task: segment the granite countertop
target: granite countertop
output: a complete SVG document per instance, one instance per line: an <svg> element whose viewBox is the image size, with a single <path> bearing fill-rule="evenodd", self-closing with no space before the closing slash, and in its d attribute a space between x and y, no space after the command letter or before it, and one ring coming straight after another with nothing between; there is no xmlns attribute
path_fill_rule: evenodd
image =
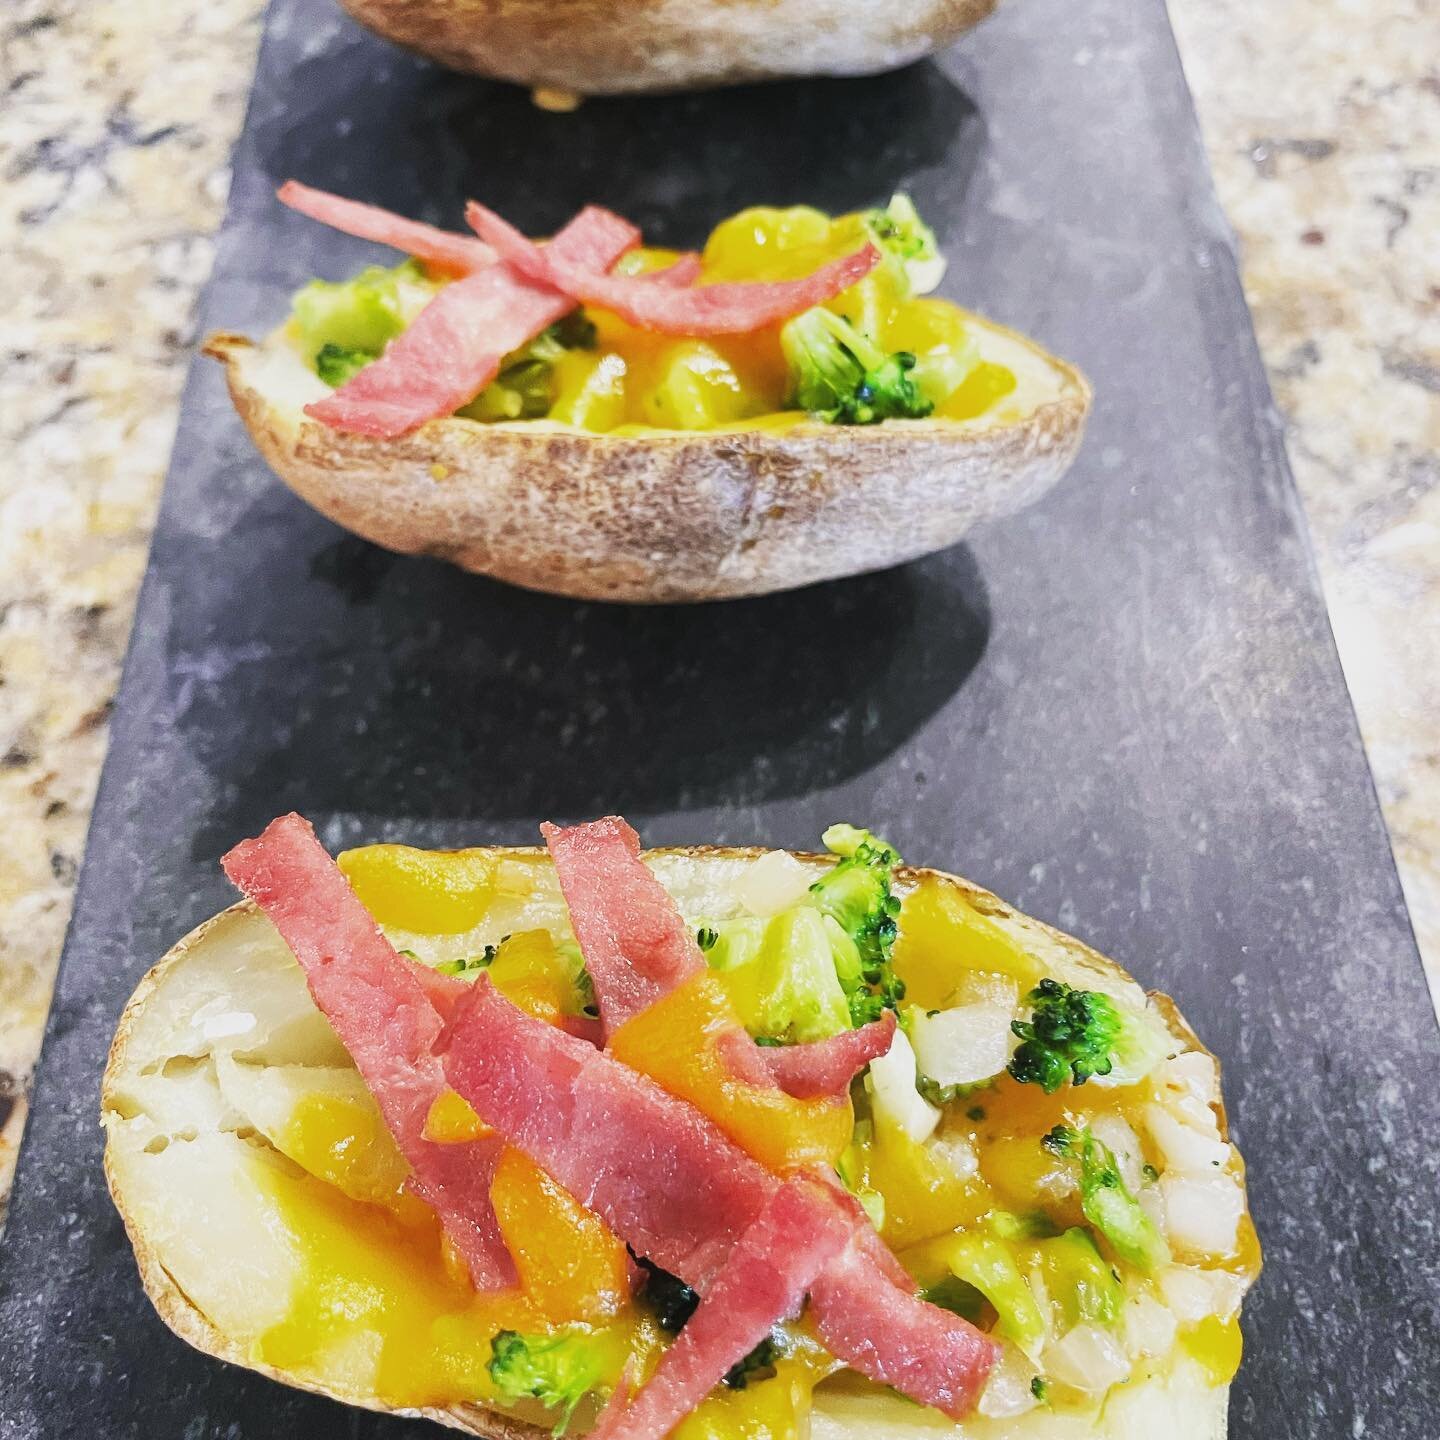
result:
<svg viewBox="0 0 1440 1440"><path fill-rule="evenodd" d="M0 231L11 268L9 325L0 353L0 438L10 462L0 474L0 845L0 1206L3 1202L106 739L106 726L194 339L193 304L208 270L259 33L261 0L180 0L157 8L110 0L14 0L0 24ZM1440 981L1440 249L1440 84L1430 0L1394 0L1386 16L1299 0L1169 0L1223 200L1242 244L1245 282L1308 514L1335 629L1432 982Z"/></svg>

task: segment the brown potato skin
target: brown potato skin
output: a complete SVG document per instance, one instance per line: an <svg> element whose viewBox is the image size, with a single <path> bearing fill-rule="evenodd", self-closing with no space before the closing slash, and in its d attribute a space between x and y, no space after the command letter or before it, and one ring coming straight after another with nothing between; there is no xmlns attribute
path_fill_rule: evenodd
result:
<svg viewBox="0 0 1440 1440"><path fill-rule="evenodd" d="M352 16L384 37L456 70L522 84L590 95L676 91L791 76L868 74L893 69L936 51L992 12L998 0L851 0L845 7L823 0L340 0Z"/></svg>
<svg viewBox="0 0 1440 1440"><path fill-rule="evenodd" d="M979 522L1014 512L1037 499L1065 473L1079 449L1090 404L1090 386L1074 368L1048 357L1062 379L1059 397L1012 425L984 425L922 420L860 428L805 422L779 431L663 432L649 436L593 434L546 424L486 425L458 418L431 421L409 436L383 441L333 430L276 403L255 381L266 351L245 337L221 332L208 338L204 352L224 362L231 396L257 447L280 478L320 513L376 544L402 553L430 555L523 587L581 599L647 603L690 602L765 594L893 566L955 543Z"/></svg>

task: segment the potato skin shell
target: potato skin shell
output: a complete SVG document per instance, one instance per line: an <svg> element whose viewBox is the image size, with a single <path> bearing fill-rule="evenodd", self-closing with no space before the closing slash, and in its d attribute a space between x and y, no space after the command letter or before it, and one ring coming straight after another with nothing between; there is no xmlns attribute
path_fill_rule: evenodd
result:
<svg viewBox="0 0 1440 1440"><path fill-rule="evenodd" d="M869 74L894 69L936 51L992 12L998 0L854 0L840 8L830 0L511 0L341 0L349 14L385 38L454 69L529 86L545 86L584 95L677 91L792 76Z"/></svg>
<svg viewBox="0 0 1440 1440"><path fill-rule="evenodd" d="M224 363L232 398L256 445L278 476L313 507L348 530L395 552L430 555L519 586L581 599L647 603L690 602L765 594L897 565L951 545L982 521L1012 513L1039 498L1064 474L1080 448L1091 392L1079 371L1053 360L1063 380L1059 396L1016 423L991 426L925 421L860 428L804 422L784 430L626 435L590 434L547 424L488 425L457 418L429 422L408 437L380 440L331 430L282 401L264 379L266 351L241 335L211 335L204 350Z"/></svg>
<svg viewBox="0 0 1440 1440"><path fill-rule="evenodd" d="M106 1175L112 1198L123 1220L137 1260L142 1286L162 1319L176 1335L203 1353L253 1370L288 1385L375 1411L420 1416L466 1433L501 1440L538 1440L549 1431L476 1404L393 1412L375 1397L357 1393L337 1393L254 1361L207 1319L167 1272L154 1245L133 1212L111 1166L107 1142ZM956 887L970 904L1003 927L1023 933L1025 942L1044 959L1062 958L1066 968L1134 985L1119 966L1074 938L1017 912L991 893L959 877L929 868L901 867L895 877L902 894L928 879ZM123 1083L130 1035L165 974L206 943L209 935L239 912L255 912L254 902L243 899L205 922L181 939L142 979L121 1015L100 1089L102 1114L113 1109L115 1092ZM647 852L698 860L758 859L763 848L695 846ZM1175 1037L1189 1048L1204 1049L1170 998L1151 991L1151 996ZM538 847L495 847L495 855L544 856ZM1224 1440L1224 1405L1220 1403L1214 1416L1215 1440ZM1025 1434L1023 1419L1013 1422L1016 1437ZM901 1419L908 1412L904 1402L895 1402ZM822 858L797 852L797 859ZM858 1433L852 1440L869 1440ZM1227 1133L1222 1110L1222 1133Z"/></svg>

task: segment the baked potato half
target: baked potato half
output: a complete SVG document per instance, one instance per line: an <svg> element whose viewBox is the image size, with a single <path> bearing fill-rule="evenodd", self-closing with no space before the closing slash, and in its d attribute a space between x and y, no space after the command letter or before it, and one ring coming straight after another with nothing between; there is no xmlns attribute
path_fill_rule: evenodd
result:
<svg viewBox="0 0 1440 1440"><path fill-rule="evenodd" d="M518 585L584 599L648 602L698 601L761 594L893 565L953 543L977 523L1032 502L1062 475L1079 449L1091 394L1081 374L1020 335L931 295L945 268L933 233L902 194L883 207L834 218L810 207L751 207L719 223L699 254L643 248L639 230L611 212L587 206L550 241L537 244L473 201L466 216L482 238L454 234L289 181L278 192L282 203L344 231L407 251L413 258L394 269L369 268L345 282L312 281L292 297L290 319L259 345L236 333L212 335L205 350L224 364L232 398L260 452L291 489L335 522L391 550L435 556Z"/></svg>
<svg viewBox="0 0 1440 1440"><path fill-rule="evenodd" d="M712 430L596 434L548 420L484 423L456 416L429 422L409 435L386 440L335 430L305 416L304 407L330 393L281 330L259 345L235 333L212 335L204 351L224 363L231 396L255 444L277 475L311 506L345 528L393 551L432 556L522 587L584 599L653 603L711 600L763 594L895 565L953 544L981 522L1011 514L1041 497L1070 467L1082 438L1091 392L1079 372L1015 333L972 316L968 324L982 356L1019 377L1017 389L980 416L845 427L794 418L794 423Z"/></svg>
<svg viewBox="0 0 1440 1440"><path fill-rule="evenodd" d="M676 1435L803 1434L806 1412L816 1440L953 1435L982 1440L1224 1440L1229 1381L1239 1360L1238 1306L1260 1263L1244 1202L1242 1161L1229 1143L1216 1065L1167 999L1147 994L1112 962L954 875L900 867L891 881L902 906L893 962L912 999L904 1061L897 1044L853 1089L861 1120L838 1169L901 1259L939 1304L966 1305L1005 1344L976 1412L956 1423L828 1363L814 1367L814 1344L797 1331L781 1344L777 1377L706 1400ZM539 1437L556 1419L539 1401L497 1393L487 1379L491 1330L433 1228L373 1203L404 1170L358 1073L273 924L246 900L187 934L141 982L121 1019L101 1088L106 1174L151 1300L174 1333L203 1352L349 1404L425 1417L476 1435ZM395 946L425 966L461 974L482 951L496 984L526 984L524 964L504 965L509 946L568 945L572 931L551 858L533 848L428 853L381 845L340 857L347 878ZM1004 1072L974 1083L964 1077L1003 1065L1009 1016L1024 1014L1027 988L1043 979L1109 1002L1145 1063L1050 1092ZM646 862L702 938L789 914L834 858L737 849L647 851ZM1164 1236L1163 1257L1146 1271L1120 1260L1041 1137L1060 1122L1086 1126ZM980 1231L1024 1291L1020 1308L947 1246ZM586 1398L575 1413L572 1434L592 1425L599 1401Z"/></svg>
<svg viewBox="0 0 1440 1440"><path fill-rule="evenodd" d="M811 0L641 0L620 6L601 0L341 0L350 14L383 37L457 70L536 87L549 87L581 95L676 91L791 76L868 74L893 69L935 52L992 11L997 0L868 0L840 11Z"/></svg>

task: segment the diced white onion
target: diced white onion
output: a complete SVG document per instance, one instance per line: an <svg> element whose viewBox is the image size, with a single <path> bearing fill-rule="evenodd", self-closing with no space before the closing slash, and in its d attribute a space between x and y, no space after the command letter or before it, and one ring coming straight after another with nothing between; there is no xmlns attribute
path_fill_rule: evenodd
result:
<svg viewBox="0 0 1440 1440"><path fill-rule="evenodd" d="M1147 1104L1143 1111L1144 1124L1163 1159L1165 1171L1188 1176L1208 1175L1224 1168L1230 1159L1230 1148L1213 1129L1208 1134L1176 1119L1168 1109L1155 1104Z"/></svg>
<svg viewBox="0 0 1440 1440"><path fill-rule="evenodd" d="M1138 1137L1132 1127L1117 1113L1101 1113L1091 1121L1091 1133L1114 1154L1124 1183L1132 1194L1138 1193L1142 1185L1142 1148Z"/></svg>
<svg viewBox="0 0 1440 1440"><path fill-rule="evenodd" d="M764 919L803 901L815 877L811 870L786 851L776 850L766 853L747 868L734 886L734 892L741 905L753 915Z"/></svg>
<svg viewBox="0 0 1440 1440"><path fill-rule="evenodd" d="M1222 1270L1202 1270L1184 1266L1171 1266L1160 1272L1156 1278L1167 1306L1181 1324L1192 1325L1210 1316L1226 1319L1235 1313L1244 1294L1245 1282L1243 1278Z"/></svg>
<svg viewBox="0 0 1440 1440"><path fill-rule="evenodd" d="M1082 1322L1049 1347L1045 1353L1045 1369L1049 1375L1071 1387L1095 1394L1102 1393L1129 1376L1131 1368L1130 1360L1114 1335L1098 1326Z"/></svg>
<svg viewBox="0 0 1440 1440"><path fill-rule="evenodd" d="M919 1072L942 1086L973 1084L987 1080L1005 1070L1016 1041L1009 1027L1016 1013L1012 1006L984 1001L927 1014L919 1009L910 1012L911 1037Z"/></svg>
<svg viewBox="0 0 1440 1440"><path fill-rule="evenodd" d="M978 1412L987 1418L1000 1419L1021 1415L1036 1407L1038 1402L1031 1388L1032 1382L1038 1373L1030 1360L1014 1345L1004 1344L999 1358L993 1367L977 1405Z"/></svg>
<svg viewBox="0 0 1440 1440"><path fill-rule="evenodd" d="M1158 1358L1168 1355L1174 1346L1179 1323L1170 1309L1148 1294L1138 1294L1128 1300L1122 1315L1126 1348L1132 1356Z"/></svg>
<svg viewBox="0 0 1440 1440"><path fill-rule="evenodd" d="M1215 1060L1204 1052L1192 1051L1177 1056L1165 1062L1156 1075L1157 1083L1188 1094L1206 1106L1219 1102L1220 1094L1218 1070Z"/></svg>
<svg viewBox="0 0 1440 1440"><path fill-rule="evenodd" d="M1168 1238L1177 1253L1199 1257L1231 1255L1235 1249L1239 1224L1244 1208L1244 1196L1238 1183L1230 1176L1217 1172L1207 1177L1165 1174L1158 1185L1164 1199Z"/></svg>
<svg viewBox="0 0 1440 1440"><path fill-rule="evenodd" d="M888 1053L871 1062L865 1083L871 1095L877 1121L887 1122L917 1143L923 1142L934 1132L941 1118L941 1111L927 1102L916 1090L916 1057L904 1030L898 1027Z"/></svg>
<svg viewBox="0 0 1440 1440"><path fill-rule="evenodd" d="M1136 1193L1137 1203L1163 1236L1168 1236L1168 1221L1165 1211L1163 1195L1158 1185L1145 1185Z"/></svg>

